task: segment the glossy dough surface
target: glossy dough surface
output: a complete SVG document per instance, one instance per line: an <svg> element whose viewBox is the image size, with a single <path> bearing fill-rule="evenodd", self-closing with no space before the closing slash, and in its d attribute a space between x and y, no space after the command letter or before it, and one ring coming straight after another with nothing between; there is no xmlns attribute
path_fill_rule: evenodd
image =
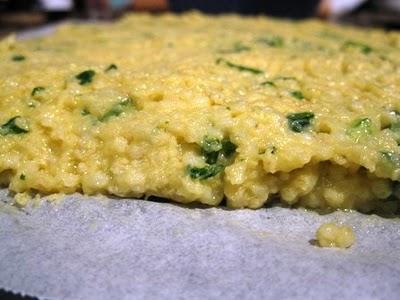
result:
<svg viewBox="0 0 400 300"><path fill-rule="evenodd" d="M283 202L314 208L353 208L368 212L381 202L396 200L400 166L399 146L400 132L400 34L377 31L366 31L329 25L315 21L295 22L233 16L211 17L191 13L182 16L166 15L160 16L132 15L112 24L82 25L65 25L51 36L23 41L6 38L0 44L0 183L17 193L71 193L76 191L91 195L99 193L126 197L159 196L185 203L196 201L212 205L218 205L225 197L229 206L258 208L277 195Z"/></svg>

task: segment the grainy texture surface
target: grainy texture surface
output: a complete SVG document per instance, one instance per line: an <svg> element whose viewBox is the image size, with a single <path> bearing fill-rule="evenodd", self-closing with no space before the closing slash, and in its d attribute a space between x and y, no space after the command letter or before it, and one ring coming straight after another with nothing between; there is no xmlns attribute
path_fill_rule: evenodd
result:
<svg viewBox="0 0 400 300"><path fill-rule="evenodd" d="M269 297L274 298L321 299L397 299L400 292L400 232L399 219L387 219L355 213L339 212L322 216L312 212L279 208L229 211L220 208L194 209L166 203L158 203L139 200L98 200L75 195L58 204L45 202L39 207L25 213L0 210L0 286L15 291L52 299L259 299ZM353 226L357 240L351 248L345 250L317 247L310 244L319 225L329 220Z"/></svg>
<svg viewBox="0 0 400 300"><path fill-rule="evenodd" d="M15 192L71 193L76 191L91 195L98 193L132 197L156 195L184 203L195 202L217 205L225 198L229 207L261 207L269 199L278 194L284 202L314 208L354 208L369 212L377 206L398 206L396 183L400 175L400 157L398 143L400 139L400 34L374 30L363 30L326 24L317 21L291 22L262 18L243 18L236 16L209 17L192 13L180 16L168 15L157 16L133 15L113 24L65 25L51 36L19 41L9 38L0 42L0 182Z"/></svg>

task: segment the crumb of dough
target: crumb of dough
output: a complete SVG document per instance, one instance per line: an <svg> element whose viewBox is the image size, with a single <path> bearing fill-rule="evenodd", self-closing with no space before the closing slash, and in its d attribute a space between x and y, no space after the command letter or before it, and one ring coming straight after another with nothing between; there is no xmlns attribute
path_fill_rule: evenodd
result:
<svg viewBox="0 0 400 300"><path fill-rule="evenodd" d="M57 202L62 200L65 195L64 193L55 193L57 194L52 194L46 197L46 200L50 202Z"/></svg>
<svg viewBox="0 0 400 300"><path fill-rule="evenodd" d="M355 236L353 231L351 227L345 225L341 226L334 223L325 223L319 227L317 231L316 236L319 246L324 247L328 247L349 248L353 244L355 240Z"/></svg>
<svg viewBox="0 0 400 300"><path fill-rule="evenodd" d="M31 198L31 197L28 193L24 192L25 193L17 193L14 198L14 202L17 207L25 207Z"/></svg>

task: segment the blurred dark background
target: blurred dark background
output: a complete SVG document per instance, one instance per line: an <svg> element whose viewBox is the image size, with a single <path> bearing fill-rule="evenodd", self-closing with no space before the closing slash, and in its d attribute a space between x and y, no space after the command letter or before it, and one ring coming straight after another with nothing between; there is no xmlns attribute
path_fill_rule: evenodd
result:
<svg viewBox="0 0 400 300"><path fill-rule="evenodd" d="M0 36L12 31L21 30L67 19L111 19L116 18L127 12L134 11L150 11L156 13L165 11L180 12L196 9L210 14L227 13L238 13L246 15L256 15L263 14L271 16L298 19L313 17L328 19L343 23L349 23L362 26L371 26L392 29L400 29L400 0L220 0L216 1L212 0L0 0Z"/></svg>

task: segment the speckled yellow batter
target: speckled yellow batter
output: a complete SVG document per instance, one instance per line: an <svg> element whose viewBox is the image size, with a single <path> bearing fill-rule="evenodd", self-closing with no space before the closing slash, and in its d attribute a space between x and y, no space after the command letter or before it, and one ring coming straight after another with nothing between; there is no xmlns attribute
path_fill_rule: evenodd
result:
<svg viewBox="0 0 400 300"><path fill-rule="evenodd" d="M80 25L64 25L52 36L23 41L6 38L0 44L0 183L15 192L70 193L77 191L87 194L111 194L125 197L160 196L184 203L196 201L217 206L225 196L229 206L258 208L273 196L278 195L283 202L314 208L353 208L368 212L381 202L398 201L396 183L400 175L400 34L373 30L365 31L325 24L315 21L293 22L233 16L211 17L191 13L182 16L166 15L161 16L131 15L114 24Z"/></svg>

